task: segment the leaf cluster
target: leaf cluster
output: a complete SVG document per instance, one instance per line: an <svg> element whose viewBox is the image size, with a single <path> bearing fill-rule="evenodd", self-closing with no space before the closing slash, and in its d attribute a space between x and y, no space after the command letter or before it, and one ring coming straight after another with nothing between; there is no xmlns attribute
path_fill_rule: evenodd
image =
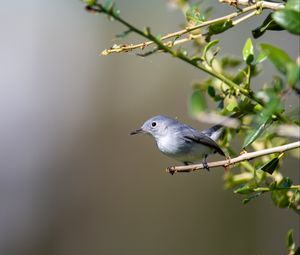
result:
<svg viewBox="0 0 300 255"><path fill-rule="evenodd" d="M300 94L299 81L300 77L299 56L289 56L286 51L272 44L261 43L257 45L249 38L244 44L243 50L235 57L221 55L220 40L213 38L223 33L252 16L259 15L263 12L263 8L258 8L247 16L237 20L230 18L217 19L211 23L206 23L211 12L211 8L203 8L202 3L191 4L186 0L172 0L182 10L186 18L186 28L183 33L176 33L171 42L166 44L163 40L173 36L156 36L152 34L149 28L142 30L122 19L113 1L107 0L102 4L95 0L83 0L87 6L87 11L102 13L126 26L127 30L117 37L125 37L132 32L136 33L149 40L135 48L143 48L154 43L155 48L141 56L149 56L154 53L165 52L208 74L207 78L194 83L188 103L188 109L191 116L197 117L209 112L212 105L215 113L239 118L241 125L235 129L227 127L220 141L221 146L226 148L230 155L238 155L232 144L233 138L238 135L242 141L240 150L261 150L285 144L290 138L277 134L277 128L283 125L288 125L299 128L299 108L295 106L290 113L285 107L288 96L294 93L298 98ZM265 156L253 162L243 162L238 165L238 172L230 171L225 174L225 187L233 189L235 194L244 196L243 203L246 204L264 194L269 194L275 206L282 208L290 208L300 214L300 184L293 184L292 180L281 172L281 167L285 154L280 154ZM261 37L268 31L286 31L280 33L290 33L295 35L295 40L299 40L300 30L300 7L299 0L282 1L285 6L270 13L261 24L251 31L254 39ZM253 82L263 69L267 60L272 64L276 71L271 79L263 84L258 88L253 89ZM192 50L188 50L181 47L174 47L180 38L187 31L190 37L183 41L193 41ZM296 251L291 230L286 241L289 254L299 254L299 249ZM111 47L117 52L126 52L134 48L124 45ZM204 29L200 24L210 24ZM298 139L300 134L294 134ZM239 15L240 9L235 14ZM299 158L299 153L294 155Z"/></svg>

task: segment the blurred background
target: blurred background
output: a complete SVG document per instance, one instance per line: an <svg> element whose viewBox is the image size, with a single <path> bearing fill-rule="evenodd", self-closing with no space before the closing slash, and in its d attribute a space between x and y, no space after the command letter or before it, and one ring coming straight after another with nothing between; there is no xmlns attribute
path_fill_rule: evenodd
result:
<svg viewBox="0 0 300 255"><path fill-rule="evenodd" d="M203 79L206 75L167 55L159 54L145 58L137 57L133 54L98 56L102 50L122 41L114 39L116 34L125 31L124 27L100 15L91 15L84 10L84 5L78 0L29 0L25 1L1 1L0 10L0 85L0 254L44 255L155 254L285 254L285 239L288 229L295 228L295 240L299 240L299 217L294 211L275 208L268 194L246 205L241 204L242 198L223 188L223 169L171 176L163 170L176 162L161 155L150 138L143 136L130 137L129 132L137 128L150 117L159 113L175 117L199 129L206 127L203 123L196 122L188 116L187 103L193 81ZM132 0L118 0L117 4L124 18L140 27L150 26L155 34L177 31L184 20L181 11L169 9L165 0L142 1ZM240 55L249 31L261 23L263 17L256 17L220 36L223 55ZM295 37L285 32L268 33L255 43L262 41L274 43L284 48L291 56L296 57L299 50ZM300 181L298 160L286 157L283 164L282 172L296 183ZM271 64L266 64L265 70L254 82L258 86L269 80L276 71ZM214 17L231 12L231 8L220 4L216 1L210 1L215 8ZM296 108L297 100L293 98L286 107ZM138 37L130 37L123 41L139 41Z"/></svg>

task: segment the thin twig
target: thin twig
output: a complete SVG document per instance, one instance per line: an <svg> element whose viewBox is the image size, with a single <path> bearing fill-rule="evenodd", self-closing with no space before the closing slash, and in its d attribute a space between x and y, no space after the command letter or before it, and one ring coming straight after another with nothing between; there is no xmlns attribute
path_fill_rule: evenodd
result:
<svg viewBox="0 0 300 255"><path fill-rule="evenodd" d="M219 73L217 73L212 70L205 67L201 65L195 61L184 55L179 52L174 51L151 33L149 28L146 28L146 31L143 31L137 28L126 21L119 16L114 13L113 10L108 10L104 8L101 4L97 4L92 7L88 7L87 10L90 11L102 13L105 13L124 25L130 30L140 35L145 38L150 39L151 42L156 44L158 48L188 63L205 72L222 81L230 87L237 89L243 94L253 100L263 105L263 102L254 95L254 93L249 93L249 91L244 89L237 84L236 84L228 78ZM118 45L113 45L112 49L119 51ZM105 55L109 54L109 52L105 52L107 53L102 53ZM176 36L176 33L173 33L172 36Z"/></svg>
<svg viewBox="0 0 300 255"><path fill-rule="evenodd" d="M282 9L285 5L278 3L272 3L270 6L270 3L265 1L259 1L259 2L235 12L218 18L203 22L201 24L190 26L176 32L170 33L165 35L160 38L161 41L171 38L176 37L180 37L185 34L204 27L223 21L230 20L253 10L262 9L271 9L275 10ZM115 45L108 49L103 50L101 54L106 55L113 53L118 53L131 51L135 49L142 49L155 43L154 41L147 41L141 43L135 44L131 44ZM255 11L250 14L240 19L235 21L234 25L239 23L255 15L260 14ZM199 34L195 36L185 38L185 40L178 42L174 45L186 42L194 39L202 35ZM172 41L169 41L164 44L168 47ZM122 23L127 26L127 25Z"/></svg>
<svg viewBox="0 0 300 255"><path fill-rule="evenodd" d="M273 188L267 187L261 187L253 188L252 191L255 192L266 192L276 190L298 190L300 189L300 185L293 185L289 187L278 187L271 189Z"/></svg>
<svg viewBox="0 0 300 255"><path fill-rule="evenodd" d="M232 24L234 26L252 17L256 15L258 15L258 11L255 11L251 12L249 14L245 15L240 18L233 21Z"/></svg>
<svg viewBox="0 0 300 255"><path fill-rule="evenodd" d="M132 25L115 13L113 8L105 9L102 4L97 3L92 6L88 6L85 8L89 11L95 12L104 13L121 23L125 26L130 30L138 34L147 39L152 43L157 44L157 50L162 50L170 54L175 57L180 59L188 63L212 76L218 79L229 86L229 87L234 89L250 99L254 101L262 106L266 106L265 105L264 101L256 96L251 90L243 88L222 74L217 72L206 66L202 64L199 64L197 60L190 58L179 51L179 52L173 50L172 48L165 44L151 33L149 28L146 28L146 32L141 30ZM167 35L163 37L164 39L172 37L178 38L178 36L191 31L197 29L205 24L203 23L198 26L190 27L180 31ZM231 14L237 16L241 13L250 11L254 9L263 9L265 1L261 1L253 5L245 8L241 11ZM214 23L228 18L229 15L222 17L214 20L208 21ZM276 115L278 119L285 120L284 116L278 113ZM121 50L118 45L113 45L112 49L119 51ZM103 54L106 55L110 53L108 51ZM143 42L143 47L147 46ZM206 25L208 24L206 21Z"/></svg>
<svg viewBox="0 0 300 255"><path fill-rule="evenodd" d="M220 3L223 3L236 6L239 5L247 6L252 3L248 0L219 0ZM281 7L282 9L284 6L284 4L282 3L274 2L264 1L260 1L261 2L263 2L265 8L276 10ZM254 4L259 2L258 0L257 2L256 0Z"/></svg>
<svg viewBox="0 0 300 255"><path fill-rule="evenodd" d="M235 158L233 158L225 160L212 162L208 163L208 167L211 168L218 167L223 166L221 167L227 168L228 166L233 165L237 163L266 155L267 155L275 153L279 153L294 149L300 147L300 141L296 141L298 142L291 143L284 145L267 149L262 150L248 153L245 153ZM195 165L179 166L172 166L167 168L166 171L172 174L176 173L185 172L191 172L199 170L204 168L203 164L193 164Z"/></svg>
<svg viewBox="0 0 300 255"><path fill-rule="evenodd" d="M168 47L171 47L188 42L203 37L203 35L202 34L198 34L194 35L195 34L190 34L190 35L184 38L179 39L174 41L175 40L171 40L164 43L163 44ZM138 53L137 55L142 57L147 56L155 52L161 52L163 51L158 51L157 47L152 50L148 52L144 53Z"/></svg>

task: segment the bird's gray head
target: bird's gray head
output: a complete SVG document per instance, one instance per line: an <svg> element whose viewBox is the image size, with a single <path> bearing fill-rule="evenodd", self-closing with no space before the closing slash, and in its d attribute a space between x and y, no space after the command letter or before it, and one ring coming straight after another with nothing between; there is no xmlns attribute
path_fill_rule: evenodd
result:
<svg viewBox="0 0 300 255"><path fill-rule="evenodd" d="M142 126L142 127L130 133L132 135L142 133L148 134L152 135L155 139L158 139L168 134L168 133L172 127L173 126L177 123L179 123L177 121L168 117L160 115L158 115L147 120Z"/></svg>

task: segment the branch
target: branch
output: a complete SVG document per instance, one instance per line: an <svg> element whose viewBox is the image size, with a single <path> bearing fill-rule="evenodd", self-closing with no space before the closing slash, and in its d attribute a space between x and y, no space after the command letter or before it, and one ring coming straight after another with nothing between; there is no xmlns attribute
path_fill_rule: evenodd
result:
<svg viewBox="0 0 300 255"><path fill-rule="evenodd" d="M271 9L276 10L281 9L285 6L280 3L272 3L265 1L260 1L252 5L239 10L228 15L223 16L218 18L203 22L201 24L190 26L176 32L170 33L165 35L160 38L161 41L171 38L178 38L185 34L204 27L217 23L222 21L231 20L248 12L253 11L249 14L233 22L233 25L236 25L241 22L256 15L261 13L253 10L264 9ZM136 44L131 44L113 45L110 49L106 49L102 51L101 55L108 55L112 53L118 53L131 51L135 49L142 49L156 43L152 40ZM180 41L176 43L173 41L168 41L163 44L169 47L190 41L194 39L203 36L200 34L195 35L187 37ZM121 22L129 28L131 29L133 28ZM245 3L241 2L240 5ZM219 2L225 2L224 0Z"/></svg>
<svg viewBox="0 0 300 255"><path fill-rule="evenodd" d="M222 166L222 167L226 168L231 165L244 161L249 160L266 155L267 155L275 153L280 153L300 147L300 141L299 141L292 143L272 148L262 150L243 154L235 158L219 161L212 162L208 163L208 167L211 168L218 167ZM203 164L194 164L196 165L178 166L172 166L167 168L166 171L172 174L182 172L191 172L199 170L204 168Z"/></svg>
<svg viewBox="0 0 300 255"><path fill-rule="evenodd" d="M275 190L300 190L300 185L292 185L289 187L278 187L274 188L266 187L261 187L253 188L252 191L255 192L267 192Z"/></svg>
<svg viewBox="0 0 300 255"><path fill-rule="evenodd" d="M256 94L251 91L240 86L222 74L214 71L213 69L206 66L198 63L199 60L194 59L189 57L185 55L180 52L174 51L170 46L170 42L164 43L161 41L167 38L175 37L175 39L186 33L190 32L204 26L226 20L230 18L238 16L242 13L248 12L255 9L262 9L267 8L264 1L260 1L254 4L239 11L223 17L202 23L196 26L186 28L177 32L166 35L159 39L152 34L151 33L149 28L146 28L146 31L142 31L129 23L119 16L119 15L115 10L113 4L110 8L106 8L101 4L97 3L97 0L92 6L88 5L85 9L92 12L104 13L126 26L129 30L134 32L151 41L145 42L141 44L141 48L145 48L148 45L153 43L157 45L157 50L162 50L170 54L175 57L180 59L188 63L214 77L226 84L232 89L232 88L264 107L265 105L264 101L257 97ZM127 51L131 50L122 45L122 46L115 45L110 49L105 51L101 53L105 55L110 54L110 50L117 52ZM279 119L284 120L285 118L280 114L275 114ZM278 4L277 8L282 8L283 4ZM250 16L253 16L252 12Z"/></svg>
<svg viewBox="0 0 300 255"><path fill-rule="evenodd" d="M212 69L207 67L200 64L196 61L181 53L173 50L169 47L164 44L152 34L151 33L149 28L147 28L145 33L147 37L153 41L158 47L166 52L167 52L173 56L178 58L190 64L199 69L216 78L220 80L226 84L231 88L233 88L238 91L245 96L263 106L265 106L265 103L254 94L253 92L246 89L240 86L234 82L230 79L220 73L216 72Z"/></svg>
<svg viewBox="0 0 300 255"><path fill-rule="evenodd" d="M236 6L240 5L249 6L247 5L251 4L251 0L219 0L220 3L226 3L230 5ZM276 10L281 6L283 9L284 5L284 4L276 2L262 1L260 1L261 2L263 2L264 7L267 8L271 9ZM260 2L258 1L254 1L254 4Z"/></svg>

